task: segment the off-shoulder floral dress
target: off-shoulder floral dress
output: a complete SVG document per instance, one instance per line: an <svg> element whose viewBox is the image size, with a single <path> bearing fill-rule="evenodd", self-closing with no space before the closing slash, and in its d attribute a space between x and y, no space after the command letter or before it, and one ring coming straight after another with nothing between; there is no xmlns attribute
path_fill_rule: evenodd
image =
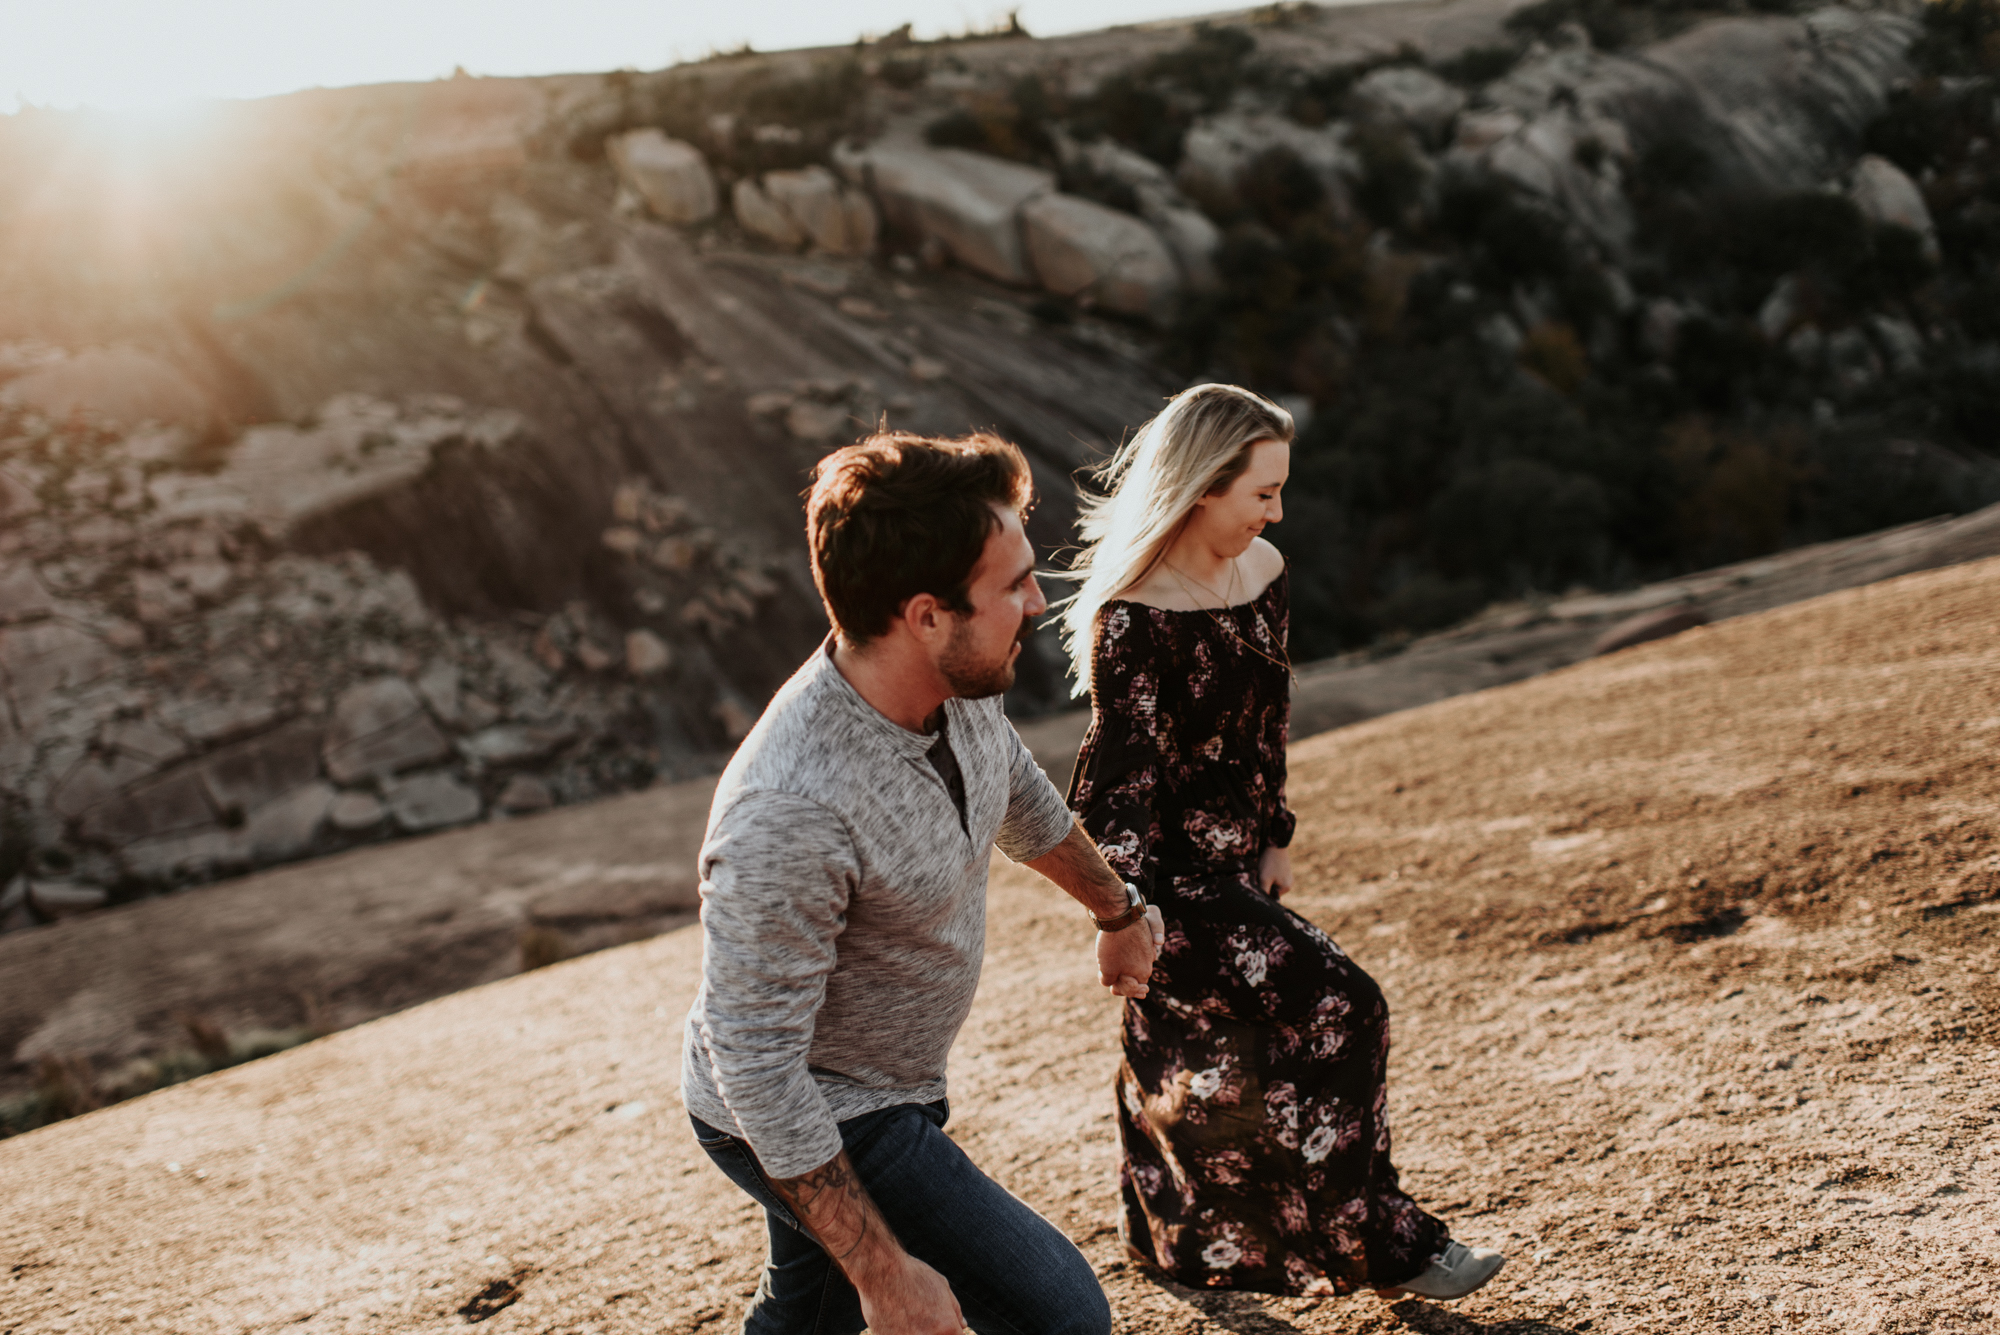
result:
<svg viewBox="0 0 2000 1335"><path fill-rule="evenodd" d="M1417 1275L1448 1240L1447 1229L1400 1191L1386 1116L1387 1009L1379 988L1324 932L1259 889L1257 872L1264 847L1289 845L1295 821L1284 800L1289 703L1287 578L1283 573L1256 600L1223 610L1174 611L1114 600L1099 613L1093 650L1093 718L1071 782L1070 803L1111 865L1162 908L1168 935L1146 999L1126 1001L1117 1091L1125 1233L1129 1244L1177 1281L1192 1286L1297 1294L1392 1286Z"/></svg>

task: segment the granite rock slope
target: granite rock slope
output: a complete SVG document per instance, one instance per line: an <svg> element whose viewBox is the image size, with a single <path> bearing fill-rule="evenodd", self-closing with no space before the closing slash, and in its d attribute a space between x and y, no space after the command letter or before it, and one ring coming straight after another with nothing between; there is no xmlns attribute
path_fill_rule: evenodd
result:
<svg viewBox="0 0 2000 1335"><path fill-rule="evenodd" d="M1294 750L1293 791L1301 815L1299 908L1334 934L1385 986L1397 1021L1391 1107L1406 1184L1468 1239L1505 1246L1513 1259L1495 1284L1464 1304L1261 1298L1189 1290L1129 1269L1114 1233L1110 1091L1116 1046L1113 1008L1091 984L1080 915L1032 875L1003 868L993 887L991 950L979 998L951 1062L956 1135L999 1179L1065 1227L1100 1269L1124 1332L1506 1330L1547 1332L1981 1330L1990 1325L2000 1162L1992 1151L2000 888L1991 746L2000 715L1994 561L1859 588L1328 735ZM0 1143L10 1194L0 1233L8 1265L1 1330L418 1331L476 1323L496 1331L727 1330L754 1282L762 1234L754 1208L705 1164L682 1121L673 1086L679 1019L693 991L700 939L685 931L448 998L288 1053Z"/></svg>

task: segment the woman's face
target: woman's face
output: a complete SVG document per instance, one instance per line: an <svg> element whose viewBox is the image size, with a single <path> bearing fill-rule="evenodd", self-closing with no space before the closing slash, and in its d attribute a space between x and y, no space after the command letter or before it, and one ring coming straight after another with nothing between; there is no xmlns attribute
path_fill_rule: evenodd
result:
<svg viewBox="0 0 2000 1335"><path fill-rule="evenodd" d="M1240 555L1268 524L1280 522L1283 517L1281 493L1289 474L1290 444L1284 441L1266 440L1251 446L1248 466L1224 492L1198 499L1191 524L1198 538L1224 557Z"/></svg>

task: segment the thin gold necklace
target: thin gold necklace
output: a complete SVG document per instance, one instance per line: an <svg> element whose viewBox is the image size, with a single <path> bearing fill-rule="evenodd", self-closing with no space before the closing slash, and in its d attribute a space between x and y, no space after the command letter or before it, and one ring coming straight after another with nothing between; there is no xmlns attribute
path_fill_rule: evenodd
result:
<svg viewBox="0 0 2000 1335"><path fill-rule="evenodd" d="M1283 659L1275 657L1245 638L1233 623L1209 608L1196 608L1207 613L1219 628L1227 632L1238 644L1284 670L1295 684L1297 678L1288 659L1288 650L1271 630L1260 609L1253 602L1251 609L1261 630L1271 642L1278 643L1287 656ZM1190 581L1211 597L1220 600L1226 608L1233 606L1228 596L1218 594L1206 585L1181 571L1170 562L1162 561L1166 568L1181 583L1191 602L1196 601L1193 590L1188 587ZM1232 561L1230 570L1229 593L1233 595L1238 571L1236 564Z"/></svg>

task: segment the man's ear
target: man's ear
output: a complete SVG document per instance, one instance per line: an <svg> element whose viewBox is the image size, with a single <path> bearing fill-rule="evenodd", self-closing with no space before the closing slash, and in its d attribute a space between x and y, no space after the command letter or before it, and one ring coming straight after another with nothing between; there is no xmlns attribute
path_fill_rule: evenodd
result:
<svg viewBox="0 0 2000 1335"><path fill-rule="evenodd" d="M937 636L948 632L948 611L934 594L918 593L905 601L898 613L898 618L913 637L920 643L928 643Z"/></svg>

